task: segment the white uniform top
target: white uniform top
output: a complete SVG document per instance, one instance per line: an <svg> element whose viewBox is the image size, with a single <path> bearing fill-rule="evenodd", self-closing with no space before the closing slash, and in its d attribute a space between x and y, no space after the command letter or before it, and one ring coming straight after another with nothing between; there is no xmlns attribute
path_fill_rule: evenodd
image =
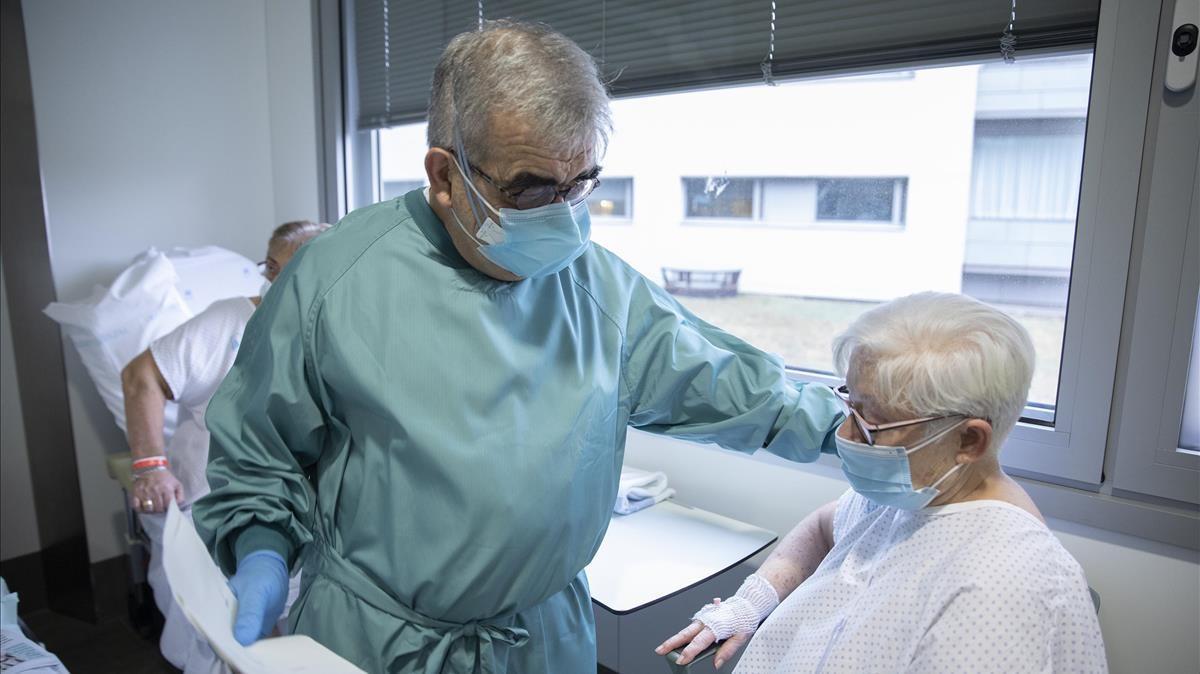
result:
<svg viewBox="0 0 1200 674"><path fill-rule="evenodd" d="M966 502L911 512L877 505L850 490L839 499L834 521L834 546L817 570L776 608L754 635L735 671L740 674L772 672L1107 672L1107 666L1101 633L1081 567L1040 520L1012 504L993 500Z"/></svg>
<svg viewBox="0 0 1200 674"><path fill-rule="evenodd" d="M215 302L202 312L151 344L150 352L180 408L179 424L166 449L171 471L182 484L186 507L209 491L206 472L210 437L205 425L204 417L209 401L232 366L238 350L244 329L256 306L247 298L236 297Z"/></svg>

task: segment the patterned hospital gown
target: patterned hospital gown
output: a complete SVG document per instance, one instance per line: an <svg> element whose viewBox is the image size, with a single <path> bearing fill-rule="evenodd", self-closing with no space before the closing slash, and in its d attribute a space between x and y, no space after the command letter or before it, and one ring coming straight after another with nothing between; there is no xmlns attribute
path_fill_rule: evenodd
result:
<svg viewBox="0 0 1200 674"><path fill-rule="evenodd" d="M1107 672L1103 640L1081 567L1042 522L1017 506L998 501L975 501L925 509L914 513L877 505L850 491L840 498L834 520L834 547L815 573L780 604L757 631L735 670L739 674L778 672Z"/></svg>

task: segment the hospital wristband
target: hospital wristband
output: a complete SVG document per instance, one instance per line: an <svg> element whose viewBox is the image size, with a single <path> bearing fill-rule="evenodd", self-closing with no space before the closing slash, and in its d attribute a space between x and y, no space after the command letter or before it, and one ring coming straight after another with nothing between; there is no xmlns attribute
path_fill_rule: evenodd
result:
<svg viewBox="0 0 1200 674"><path fill-rule="evenodd" d="M168 470L166 466L157 466L143 469L134 472L133 477L135 481L152 473L159 472L164 472Z"/></svg>
<svg viewBox="0 0 1200 674"><path fill-rule="evenodd" d="M136 459L132 461L132 468L135 473L142 469L155 468L160 467L165 468L169 467L169 462L167 458L161 454L157 456L147 457Z"/></svg>

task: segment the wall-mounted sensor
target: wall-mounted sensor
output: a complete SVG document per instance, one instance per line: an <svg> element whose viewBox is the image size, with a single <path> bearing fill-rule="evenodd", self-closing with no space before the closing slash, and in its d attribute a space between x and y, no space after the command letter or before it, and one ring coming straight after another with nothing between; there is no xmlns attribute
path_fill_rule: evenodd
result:
<svg viewBox="0 0 1200 674"><path fill-rule="evenodd" d="M1197 47L1200 19L1200 0L1176 0L1174 18L1172 25L1171 41L1165 80L1165 85L1168 90L1175 92L1183 92L1194 86L1197 74L1198 51Z"/></svg>

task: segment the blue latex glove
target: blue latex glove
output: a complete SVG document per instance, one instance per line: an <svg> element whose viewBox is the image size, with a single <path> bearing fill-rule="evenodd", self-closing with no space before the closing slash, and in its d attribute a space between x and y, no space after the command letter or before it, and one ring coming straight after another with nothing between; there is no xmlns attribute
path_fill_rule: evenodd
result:
<svg viewBox="0 0 1200 674"><path fill-rule="evenodd" d="M234 631L235 638L241 645L249 645L269 633L282 614L288 593L288 570L285 560L276 551L258 550L247 555L239 561L236 573L229 580L229 585L238 602Z"/></svg>

